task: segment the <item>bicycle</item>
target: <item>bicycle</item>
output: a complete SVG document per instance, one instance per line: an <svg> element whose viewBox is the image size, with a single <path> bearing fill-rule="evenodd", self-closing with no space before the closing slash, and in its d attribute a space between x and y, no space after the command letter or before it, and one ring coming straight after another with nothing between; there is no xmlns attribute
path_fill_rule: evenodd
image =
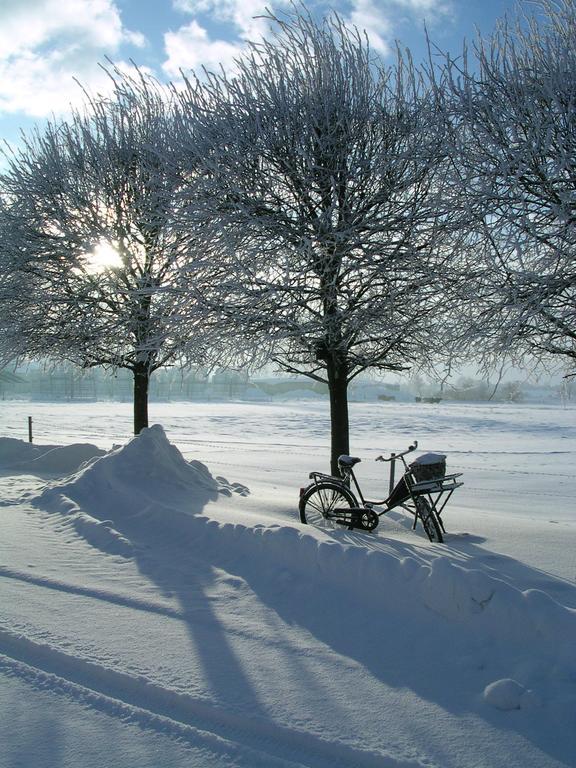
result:
<svg viewBox="0 0 576 768"><path fill-rule="evenodd" d="M453 492L464 483L458 480L462 473L446 475L445 455L426 454L408 465L405 456L416 450L419 442L415 441L404 452L391 454L389 458L380 455L374 460L390 463L389 494L385 500L369 500L364 497L353 468L362 459L342 454L338 460L340 478L315 471L310 473L311 484L300 489L299 513L301 522L323 527L344 526L351 530L355 529L371 532L378 526L380 517L398 507L414 515L413 531L419 519L430 541L441 543L446 532L441 515ZM403 463L404 471L399 481L395 485L395 467L398 460ZM373 507L383 507L382 511L376 511ZM354 485L356 493L351 490L351 481Z"/></svg>

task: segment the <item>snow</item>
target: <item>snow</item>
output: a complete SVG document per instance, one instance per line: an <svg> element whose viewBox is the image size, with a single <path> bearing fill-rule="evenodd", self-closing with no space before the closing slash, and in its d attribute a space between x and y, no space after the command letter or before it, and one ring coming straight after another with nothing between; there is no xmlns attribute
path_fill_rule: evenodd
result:
<svg viewBox="0 0 576 768"><path fill-rule="evenodd" d="M531 696L531 692L514 680L508 679L499 680L487 686L484 692L484 698L489 704L499 710L508 711L516 709L520 709L527 706L539 706L539 702Z"/></svg>
<svg viewBox="0 0 576 768"><path fill-rule="evenodd" d="M464 482L443 515L448 531L446 544L432 544L399 513L386 514L374 534L320 530L298 523L296 498L311 469L327 470L326 403L152 405L155 426L130 439L130 406L110 403L74 405L3 402L0 419L0 519L0 767L211 766L380 766L387 768L551 767L576 765L576 511L573 505L576 410L572 407L381 404L352 404L353 452L363 458L355 470L369 495L387 495L381 466L371 460L383 452L402 450L416 437L422 451L447 454L447 472L463 471ZM20 441L32 413L39 444Z"/></svg>
<svg viewBox="0 0 576 768"><path fill-rule="evenodd" d="M59 473L63 474L72 472L85 462L102 455L106 452L91 444L74 444L67 446L53 446L49 445L39 446L12 438L0 438L0 466L5 469L43 474Z"/></svg>
<svg viewBox="0 0 576 768"><path fill-rule="evenodd" d="M429 465L443 462L446 458L446 456L442 454L431 453L427 453L418 457L413 463L420 465Z"/></svg>

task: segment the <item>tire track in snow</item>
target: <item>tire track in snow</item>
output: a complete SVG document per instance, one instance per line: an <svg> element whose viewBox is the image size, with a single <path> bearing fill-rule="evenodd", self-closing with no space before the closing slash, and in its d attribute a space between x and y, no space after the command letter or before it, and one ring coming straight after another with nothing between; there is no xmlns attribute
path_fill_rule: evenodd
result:
<svg viewBox="0 0 576 768"><path fill-rule="evenodd" d="M337 766L360 768L423 768L420 761L398 759L353 747L341 742L330 742L312 734L228 710L204 700L164 688L141 677L136 677L66 653L47 644L36 642L0 626L0 671L19 678L38 688L62 695L114 717L160 733L182 739L192 746L205 747L234 756L250 758L250 766L270 768L303 768L312 765L316 768L333 768Z"/></svg>
<svg viewBox="0 0 576 768"><path fill-rule="evenodd" d="M240 757L245 758L249 765L259 768L305 768L301 763L278 759L270 755L233 742L216 734L130 704L69 680L0 653L0 672L19 679L36 689L62 696L92 710L96 710L125 723L134 724L145 730L149 730L185 743L190 747L198 749L205 749L222 757L226 755L236 759Z"/></svg>

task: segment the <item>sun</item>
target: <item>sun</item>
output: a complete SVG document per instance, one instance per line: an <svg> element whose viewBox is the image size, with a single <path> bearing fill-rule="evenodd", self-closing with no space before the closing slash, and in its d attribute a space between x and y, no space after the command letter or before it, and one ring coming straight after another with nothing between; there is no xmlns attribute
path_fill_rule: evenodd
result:
<svg viewBox="0 0 576 768"><path fill-rule="evenodd" d="M95 247L92 252L87 254L87 267L90 272L102 272L111 269L117 268L122 266L122 261L116 248L109 242L102 240Z"/></svg>

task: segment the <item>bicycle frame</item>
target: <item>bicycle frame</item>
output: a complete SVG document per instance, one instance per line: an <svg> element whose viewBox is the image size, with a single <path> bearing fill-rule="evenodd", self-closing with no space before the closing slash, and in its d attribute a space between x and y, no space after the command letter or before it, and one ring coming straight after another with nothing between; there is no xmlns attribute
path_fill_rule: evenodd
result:
<svg viewBox="0 0 576 768"><path fill-rule="evenodd" d="M418 497L425 497L432 511L436 516L442 531L446 532L441 516L442 512L455 490L464 484L456 480L463 474L459 473L447 475L437 478L420 481L415 479L404 457L415 450L419 444L415 441L407 450L397 454L393 453L388 459L380 455L375 461L390 462L389 489L388 497L381 500L372 500L365 498L352 466L340 465L342 477L336 477L318 472L310 472L310 478L317 484L319 480L326 479L338 482L349 489L351 480L362 507L370 508L377 507L385 507L382 511L373 510L380 518L395 508L400 507L414 516L414 529L416 525L417 519L416 509ZM395 468L398 460L402 462L404 471L398 484L395 484ZM393 496L398 490L401 498L394 502ZM405 488L398 488L403 481Z"/></svg>

